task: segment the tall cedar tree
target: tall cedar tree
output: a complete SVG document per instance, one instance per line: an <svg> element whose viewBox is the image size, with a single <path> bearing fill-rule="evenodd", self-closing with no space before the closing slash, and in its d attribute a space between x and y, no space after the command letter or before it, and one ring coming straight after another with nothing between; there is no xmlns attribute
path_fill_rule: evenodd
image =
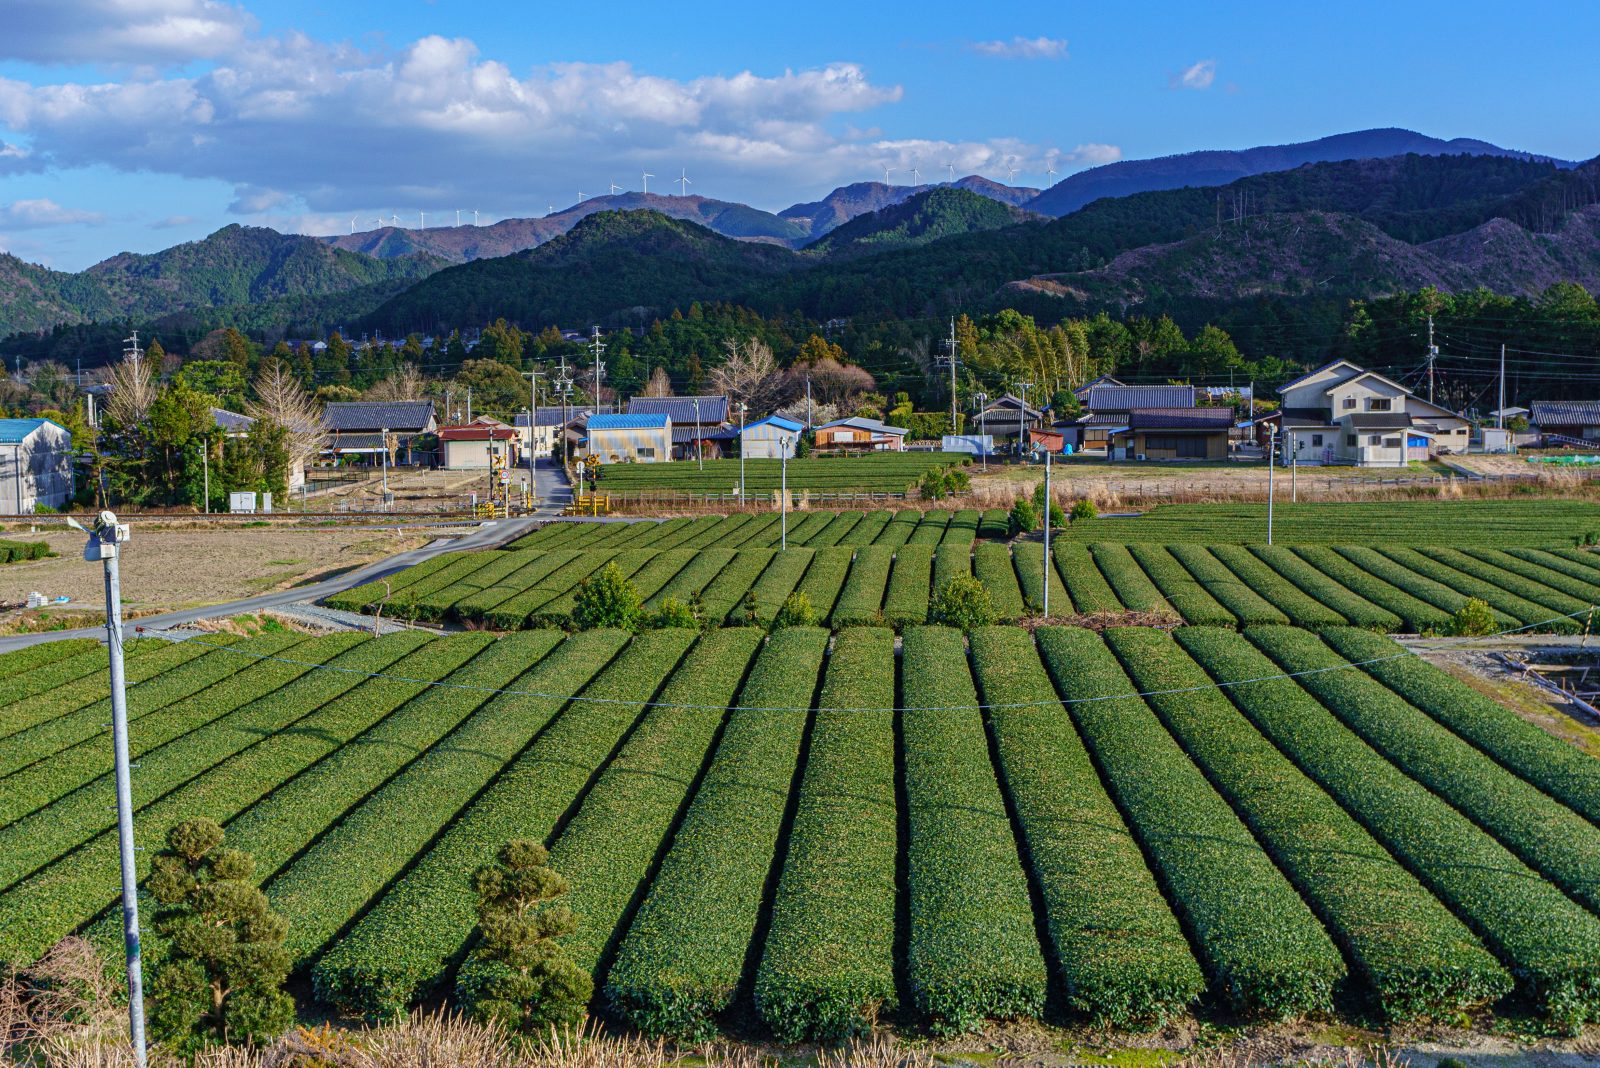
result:
<svg viewBox="0 0 1600 1068"><path fill-rule="evenodd" d="M186 1051L217 1042L267 1042L282 1034L295 1020L295 1004L282 988L292 964L284 945L288 922L270 909L266 897L253 882L254 862L248 854L223 846L224 830L210 819L194 819L175 825L167 835L167 847L155 856L149 888L159 906L152 925L167 943L152 984L151 1029L156 1037Z"/></svg>
<svg viewBox="0 0 1600 1068"><path fill-rule="evenodd" d="M483 866L473 876L477 892L480 942L458 974L456 993L460 1002L476 1019L530 1034L580 1022L594 989L591 976L568 958L556 939L574 932L578 921L568 907L551 903L569 889L566 879L549 866L548 850L538 842L514 839L503 847L494 863Z"/></svg>

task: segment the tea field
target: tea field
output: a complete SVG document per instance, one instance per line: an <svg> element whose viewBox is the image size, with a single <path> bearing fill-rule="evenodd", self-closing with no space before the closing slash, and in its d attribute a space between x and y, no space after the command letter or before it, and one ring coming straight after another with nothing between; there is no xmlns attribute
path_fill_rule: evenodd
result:
<svg viewBox="0 0 1600 1068"><path fill-rule="evenodd" d="M140 871L173 823L201 815L222 821L284 916L303 992L335 1011L384 1018L447 991L475 924L470 873L511 837L546 840L579 922L566 951L596 978L596 1010L652 1032L703 1039L738 1018L785 1040L848 1034L883 1018L947 1033L1044 1013L1047 1003L1114 1026L1142 1026L1209 1005L1260 1018L1349 1010L1401 1021L1504 1004L1571 1029L1600 1014L1600 764L1368 630L1247 627L978 629L970 637L939 627L814 629L478 634L212 636L129 648L130 710ZM0 656L0 960L28 961L71 932L121 945L103 650L64 641Z"/></svg>
<svg viewBox="0 0 1600 1068"><path fill-rule="evenodd" d="M927 471L971 462L967 455L935 452L877 452L846 456L812 457L787 461L787 485L791 491L813 493L880 493L903 494L913 489ZM602 466L597 488L602 492L632 494L659 490L679 495L724 497L737 494L741 476L739 459L707 459L701 465L692 460L657 463L621 463ZM783 476L779 459L745 459L743 471L746 495L769 495L779 491Z"/></svg>

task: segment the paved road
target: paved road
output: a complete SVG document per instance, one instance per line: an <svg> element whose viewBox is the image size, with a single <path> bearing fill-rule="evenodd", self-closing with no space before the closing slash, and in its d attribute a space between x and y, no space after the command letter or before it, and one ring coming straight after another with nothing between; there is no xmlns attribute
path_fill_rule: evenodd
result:
<svg viewBox="0 0 1600 1068"><path fill-rule="evenodd" d="M445 551L496 548L525 533L538 522L550 517L542 512L533 516L486 522L471 534L458 539L440 539L418 548L406 551L321 582L211 606L183 610L141 618L126 625L129 632L134 625L147 630L162 630L202 620L256 612L294 602L318 600L343 590L422 562ZM0 638L0 652L22 648L43 642L77 637L104 638L104 626Z"/></svg>

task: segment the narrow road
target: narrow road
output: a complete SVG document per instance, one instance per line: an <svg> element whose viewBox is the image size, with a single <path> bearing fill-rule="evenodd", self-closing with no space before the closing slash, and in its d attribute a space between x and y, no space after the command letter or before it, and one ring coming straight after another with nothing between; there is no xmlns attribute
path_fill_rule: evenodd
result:
<svg viewBox="0 0 1600 1068"><path fill-rule="evenodd" d="M132 636L134 627L150 630L162 630L202 620L251 613L299 601L315 601L346 589L420 563L445 551L497 548L526 533L538 522L558 513L565 501L548 514L542 508L532 516L485 522L474 532L462 538L444 539L379 560L349 572L315 583L210 606L182 610L145 617L125 623L125 634ZM104 639L104 626L0 637L0 653L49 641L84 637Z"/></svg>

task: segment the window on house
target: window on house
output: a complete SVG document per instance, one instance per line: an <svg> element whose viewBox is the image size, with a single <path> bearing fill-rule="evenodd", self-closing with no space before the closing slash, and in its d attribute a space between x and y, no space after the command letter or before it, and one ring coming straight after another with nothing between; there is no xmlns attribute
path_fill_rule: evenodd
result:
<svg viewBox="0 0 1600 1068"><path fill-rule="evenodd" d="M653 447L641 447L637 449L637 454L640 459L654 459L655 455L655 451Z"/></svg>
<svg viewBox="0 0 1600 1068"><path fill-rule="evenodd" d="M1384 446L1388 448L1399 448L1401 445L1401 439L1397 437L1384 439Z"/></svg>
<svg viewBox="0 0 1600 1068"><path fill-rule="evenodd" d="M1353 448L1357 446L1357 435L1351 434L1346 436L1346 447Z"/></svg>
<svg viewBox="0 0 1600 1068"><path fill-rule="evenodd" d="M1145 448L1146 452L1169 451L1178 457L1189 458L1203 458L1206 454L1205 440L1198 436L1180 436L1172 435L1158 436L1152 435L1145 438Z"/></svg>
<svg viewBox="0 0 1600 1068"><path fill-rule="evenodd" d="M1356 408L1357 405L1356 398L1352 397L1344 397L1342 403L1342 409L1349 410Z"/></svg>
<svg viewBox="0 0 1600 1068"><path fill-rule="evenodd" d="M1311 443L1312 447L1322 447L1324 443L1324 436L1321 434L1313 434L1311 437Z"/></svg>
<svg viewBox="0 0 1600 1068"><path fill-rule="evenodd" d="M1381 446L1383 443L1383 436L1378 434L1369 435L1369 445L1374 446Z"/></svg>
<svg viewBox="0 0 1600 1068"><path fill-rule="evenodd" d="M1390 398L1368 398L1368 410L1376 412L1386 412L1391 410L1392 402Z"/></svg>

